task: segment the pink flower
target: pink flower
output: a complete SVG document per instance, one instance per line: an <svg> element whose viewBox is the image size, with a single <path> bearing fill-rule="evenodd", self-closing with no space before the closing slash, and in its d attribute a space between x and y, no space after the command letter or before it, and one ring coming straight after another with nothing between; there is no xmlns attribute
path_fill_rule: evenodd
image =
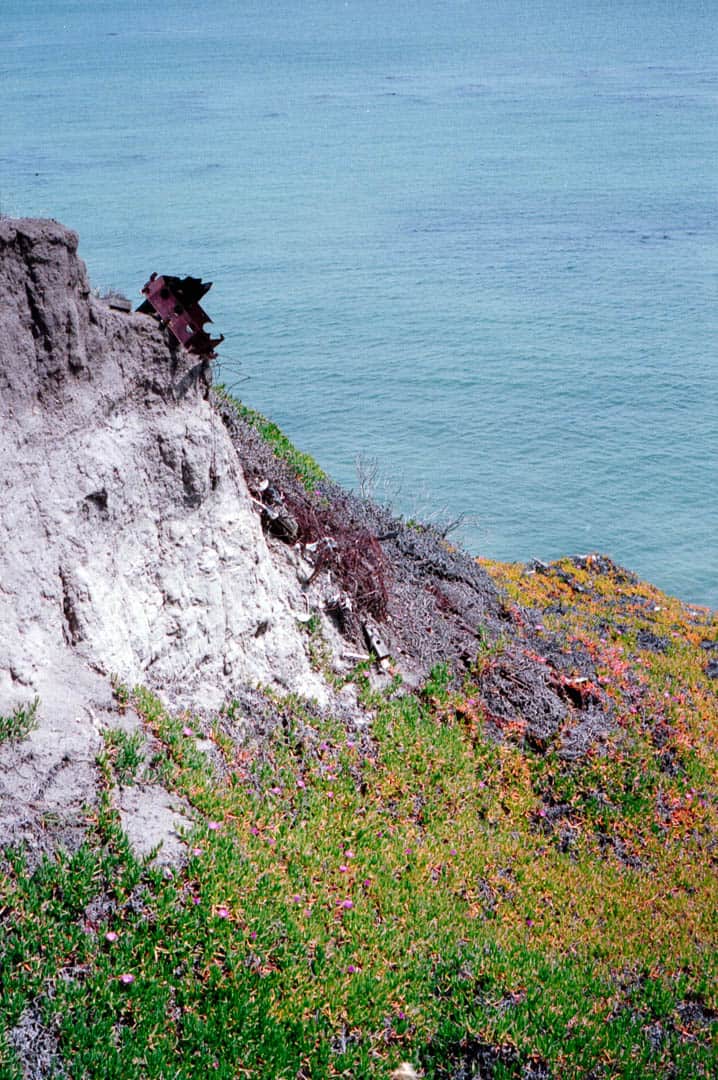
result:
<svg viewBox="0 0 718 1080"><path fill-rule="evenodd" d="M192 898L192 903L195 905L199 905L201 901L199 896L195 895Z"/></svg>
<svg viewBox="0 0 718 1080"><path fill-rule="evenodd" d="M135 976L129 973L125 973L118 976L118 981L123 985L131 985L135 980Z"/></svg>
<svg viewBox="0 0 718 1080"><path fill-rule="evenodd" d="M354 853L350 849L346 849L344 853L346 858L351 859L355 857Z"/></svg>
<svg viewBox="0 0 718 1080"><path fill-rule="evenodd" d="M217 908L216 912L217 916L221 919L227 919L229 916L229 911L227 907L222 905Z"/></svg>
<svg viewBox="0 0 718 1080"><path fill-rule="evenodd" d="M194 847L191 852L193 856L198 857L202 855L203 851L204 850L200 847Z"/></svg>
<svg viewBox="0 0 718 1080"><path fill-rule="evenodd" d="M275 786L271 788L271 793L276 795L280 795L282 792L282 788L278 786Z"/></svg>
<svg viewBox="0 0 718 1080"><path fill-rule="evenodd" d="M343 873L345 873L349 870L347 866L343 864L339 866L339 871Z"/></svg>
<svg viewBox="0 0 718 1080"><path fill-rule="evenodd" d="M182 734L187 737L190 737L194 735L194 733L192 729L188 726L184 726L182 730Z"/></svg>
<svg viewBox="0 0 718 1080"><path fill-rule="evenodd" d="M105 935L105 940L112 943L118 940L118 934L113 931L108 931Z"/></svg>
<svg viewBox="0 0 718 1080"><path fill-rule="evenodd" d="M304 782L301 778L297 780L297 788L302 789L304 789L306 786L305 782Z"/></svg>
<svg viewBox="0 0 718 1080"><path fill-rule="evenodd" d="M357 972L359 970L358 969L355 965L351 964L349 964L346 970L348 974L352 974Z"/></svg>
<svg viewBox="0 0 718 1080"><path fill-rule="evenodd" d="M341 902L341 907L346 910L353 909L353 904L352 900L348 898Z"/></svg>
<svg viewBox="0 0 718 1080"><path fill-rule="evenodd" d="M207 823L207 828L211 831L216 831L221 828L221 824L216 821L211 821Z"/></svg>
<svg viewBox="0 0 718 1080"><path fill-rule="evenodd" d="M302 898L299 894L294 894L292 898L293 902L296 903L300 903Z"/></svg>
<svg viewBox="0 0 718 1080"><path fill-rule="evenodd" d="M257 932L256 931L252 931L249 936L251 940L256 940L257 936Z"/></svg>
<svg viewBox="0 0 718 1080"><path fill-rule="evenodd" d="M259 835L260 831L256 826L252 826L250 830L250 833L255 836Z"/></svg>
<svg viewBox="0 0 718 1080"><path fill-rule="evenodd" d="M333 799L334 795L333 789L326 792L326 794L327 798L332 799Z"/></svg>

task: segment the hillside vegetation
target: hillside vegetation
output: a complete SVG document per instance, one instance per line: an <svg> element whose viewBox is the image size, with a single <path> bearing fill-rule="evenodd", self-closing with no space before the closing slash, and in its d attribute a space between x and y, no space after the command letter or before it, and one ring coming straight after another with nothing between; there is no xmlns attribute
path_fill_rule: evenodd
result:
<svg viewBox="0 0 718 1080"><path fill-rule="evenodd" d="M710 1077L718 1066L716 1039L716 749L718 714L710 664L718 634L716 616L667 597L596 555L532 568L483 562L506 599L505 634L479 644L474 662L460 672L438 664L422 688L406 693L398 676L382 689L372 689L368 662L349 672L372 723L348 725L303 700L266 693L258 713L232 700L215 716L172 715L145 689L116 686L117 717L133 707L142 719L142 733L108 732L100 762L104 793L83 845L74 855L59 854L27 874L21 850L6 851L1 884L0 1014L5 1031L0 1075L84 1077L378 1077L406 1060L427 1077ZM111 805L112 788L151 779L184 797L197 813L184 866L162 870L132 854ZM529 673L539 664L568 707L564 727L539 734Z"/></svg>

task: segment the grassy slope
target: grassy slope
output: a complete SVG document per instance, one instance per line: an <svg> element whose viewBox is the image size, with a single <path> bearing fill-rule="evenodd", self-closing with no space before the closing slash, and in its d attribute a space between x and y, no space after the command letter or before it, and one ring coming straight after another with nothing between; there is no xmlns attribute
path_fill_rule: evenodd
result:
<svg viewBox="0 0 718 1080"><path fill-rule="evenodd" d="M190 717L172 718L142 689L131 695L155 742L149 770L193 803L199 819L186 869L168 878L134 860L107 806L92 822L87 845L72 859L58 857L28 878L17 853L10 853L0 887L0 1026L9 1031L32 1001L57 1037L66 1077L385 1077L400 1060L411 1060L429 1076L713 1076L716 1071L716 751L718 712L700 643L718 638L718 621L596 563L582 568L567 560L544 574L525 575L519 567L485 564L517 603L538 613L545 630L591 651L599 675L591 692L615 703L616 729L588 758L572 762L525 748L520 717L504 725L502 742L488 739L471 678L457 693L438 669L422 694L374 697L356 674L376 717L370 736L353 734L291 699L276 704L282 719L266 745L252 751L231 744L218 721L211 734L227 766L220 778L210 773L196 743L197 723ZM120 733L109 739L103 767L107 788L137 767L138 748ZM0 1054L0 1078L20 1076L6 1043ZM498 658L496 646L478 656L474 679Z"/></svg>

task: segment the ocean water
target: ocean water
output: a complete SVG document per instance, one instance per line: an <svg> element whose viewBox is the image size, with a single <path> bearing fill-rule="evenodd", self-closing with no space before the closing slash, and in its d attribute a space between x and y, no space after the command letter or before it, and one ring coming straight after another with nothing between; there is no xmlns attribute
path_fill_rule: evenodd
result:
<svg viewBox="0 0 718 1080"><path fill-rule="evenodd" d="M718 14L712 0L574 0L213 0L152 5L134 0L3 0L1 30L0 213L51 216L77 229L93 284L136 296L150 272L195 273L216 282L205 304L225 337L219 375L249 403L269 414L338 480L351 486L375 462L377 495L407 515L448 522L463 514L462 541L475 553L521 561L599 549L683 599L718 607L718 358Z"/></svg>

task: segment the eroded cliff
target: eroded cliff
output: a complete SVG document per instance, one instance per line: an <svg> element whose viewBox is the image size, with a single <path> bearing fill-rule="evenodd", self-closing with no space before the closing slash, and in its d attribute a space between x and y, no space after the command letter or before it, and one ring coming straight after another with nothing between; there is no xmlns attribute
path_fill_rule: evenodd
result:
<svg viewBox="0 0 718 1080"><path fill-rule="evenodd" d="M89 794L103 711L110 706L109 677L156 687L173 700L216 707L235 685L263 683L322 698L323 682L311 669L292 607L301 602L297 583L272 562L234 446L209 401L210 374L207 364L167 341L152 318L115 311L91 293L75 233L51 221L4 220L0 222L0 454L3 513L0 522L0 697L2 713L37 696L39 728L24 745L20 760L5 763L0 784L5 785L0 821L24 834L35 804L75 815Z"/></svg>

